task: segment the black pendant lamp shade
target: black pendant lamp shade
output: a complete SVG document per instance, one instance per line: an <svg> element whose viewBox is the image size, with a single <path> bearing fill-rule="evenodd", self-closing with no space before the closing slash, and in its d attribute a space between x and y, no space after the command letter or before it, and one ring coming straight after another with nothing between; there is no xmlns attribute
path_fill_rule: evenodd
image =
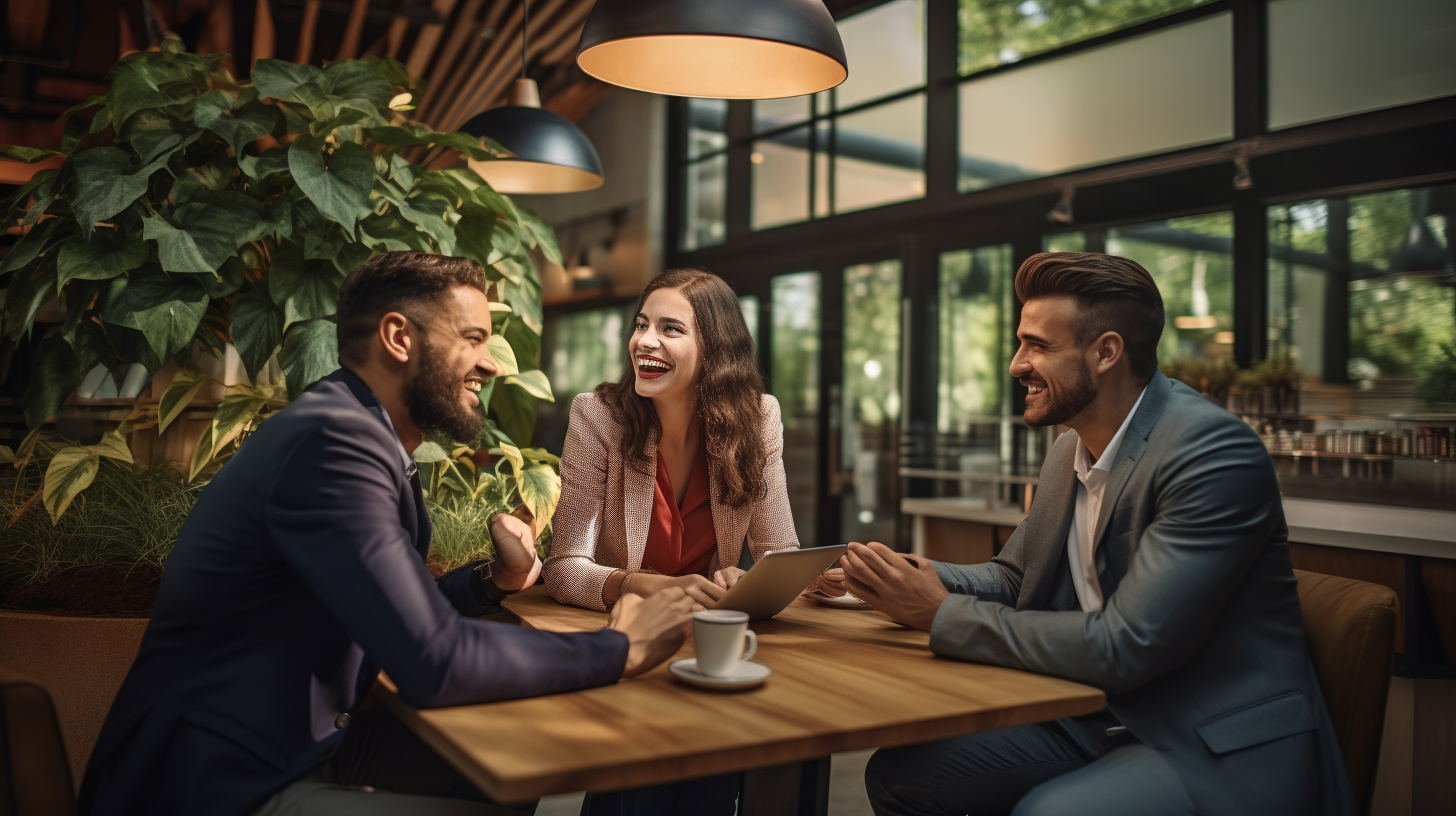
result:
<svg viewBox="0 0 1456 816"><path fill-rule="evenodd" d="M822 0L597 0L584 26L576 60L583 71L606 82L633 89L668 95L737 99L763 99L812 94L841 84L847 76L847 60L837 28Z"/></svg>
<svg viewBox="0 0 1456 816"><path fill-rule="evenodd" d="M482 161L470 160L469 165L498 192L533 194L580 192L600 187L604 181L603 170L596 150L584 133L564 117L539 107L539 97L534 80L518 79L509 104L483 112L464 124L460 130L475 136L488 136L513 153L513 157Z"/></svg>

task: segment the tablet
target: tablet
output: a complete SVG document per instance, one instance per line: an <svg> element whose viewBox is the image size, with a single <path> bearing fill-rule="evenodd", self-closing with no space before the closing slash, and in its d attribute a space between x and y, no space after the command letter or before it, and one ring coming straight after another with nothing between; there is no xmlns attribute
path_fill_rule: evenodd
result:
<svg viewBox="0 0 1456 816"><path fill-rule="evenodd" d="M770 552L758 560L713 608L746 612L752 620L771 618L785 608L826 569L847 550L847 545L829 546Z"/></svg>

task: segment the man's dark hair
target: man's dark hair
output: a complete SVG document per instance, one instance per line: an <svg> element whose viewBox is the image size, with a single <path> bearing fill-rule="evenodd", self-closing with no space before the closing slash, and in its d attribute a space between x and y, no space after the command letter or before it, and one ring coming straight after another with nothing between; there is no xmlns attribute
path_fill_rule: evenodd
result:
<svg viewBox="0 0 1456 816"><path fill-rule="evenodd" d="M469 287L484 291L486 286L485 272L478 263L470 259L411 251L394 251L381 254L366 260L349 273L341 287L336 318L339 357L342 362L361 363L370 341L384 315L390 312L400 312L418 324L421 318L415 316L421 307L437 303L451 290L457 287Z"/></svg>
<svg viewBox="0 0 1456 816"><path fill-rule="evenodd" d="M1046 252L1031 256L1022 264L1015 278L1015 294L1024 303L1040 297L1068 295L1076 299L1080 313L1074 329L1079 344L1085 346L1105 332L1113 331L1122 336L1131 371L1144 381L1149 380L1157 368L1157 346L1164 328L1165 314L1163 302L1154 279L1140 264L1123 257L1089 252Z"/></svg>

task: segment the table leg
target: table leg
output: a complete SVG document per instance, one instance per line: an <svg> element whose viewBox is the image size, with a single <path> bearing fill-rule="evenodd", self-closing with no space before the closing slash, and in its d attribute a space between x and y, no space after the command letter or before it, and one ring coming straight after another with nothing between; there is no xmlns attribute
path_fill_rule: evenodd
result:
<svg viewBox="0 0 1456 816"><path fill-rule="evenodd" d="M742 816L827 816L830 772L830 757L824 757L819 759L745 771L738 813Z"/></svg>

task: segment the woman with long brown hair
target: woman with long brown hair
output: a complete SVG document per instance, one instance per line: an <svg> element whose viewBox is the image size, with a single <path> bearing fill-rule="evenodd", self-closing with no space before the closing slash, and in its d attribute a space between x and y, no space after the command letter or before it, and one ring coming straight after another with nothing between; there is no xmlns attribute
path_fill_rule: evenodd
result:
<svg viewBox="0 0 1456 816"><path fill-rule="evenodd" d="M542 570L549 593L560 602L605 610L626 592L647 596L677 585L705 607L711 607L744 572L737 567L745 537L755 560L770 551L797 547L782 465L782 427L778 403L765 392L754 348L735 293L721 278L698 268L675 268L661 273L647 285L636 308L624 376L574 400L561 459L562 497L553 518L554 544Z"/></svg>

